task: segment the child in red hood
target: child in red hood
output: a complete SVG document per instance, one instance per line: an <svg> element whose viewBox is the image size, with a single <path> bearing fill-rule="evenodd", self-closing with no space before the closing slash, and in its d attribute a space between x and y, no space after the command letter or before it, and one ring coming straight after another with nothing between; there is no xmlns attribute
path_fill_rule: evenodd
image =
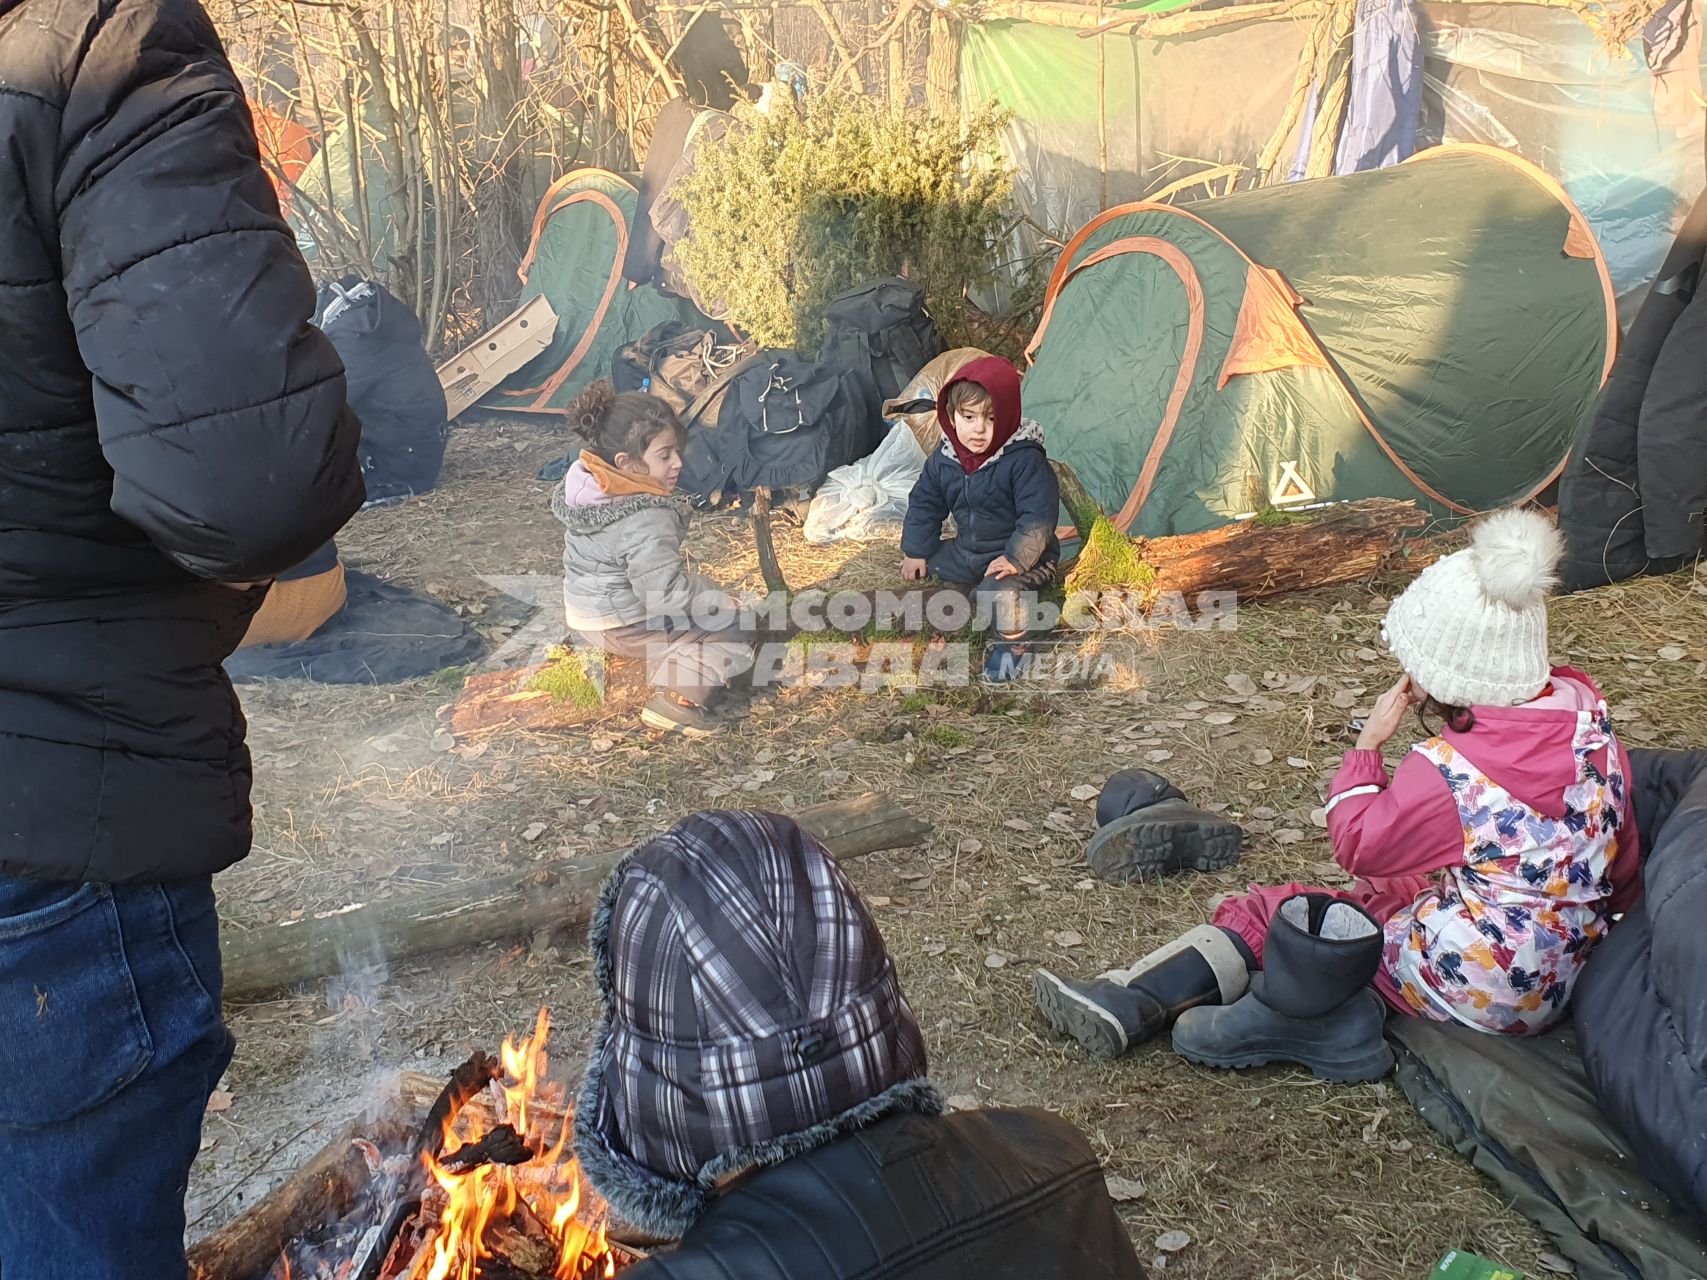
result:
<svg viewBox="0 0 1707 1280"><path fill-rule="evenodd" d="M997 632L999 639L986 648L985 677L994 680L1011 679L1022 667L1027 655L1026 639L1033 631L1037 590L1057 581L1060 549L1055 532L1059 513L1059 488L1044 448L1042 427L1021 417L1020 376L1012 364L996 356L972 361L944 386L936 405L943 436L940 449L928 459L912 491L902 537L902 576L911 581L929 577L974 589L976 610ZM957 536L943 539L944 519L952 514Z"/></svg>
<svg viewBox="0 0 1707 1280"><path fill-rule="evenodd" d="M1383 1004L1401 1014L1503 1034L1539 1033L1560 1019L1586 956L1639 891L1639 862L1627 753L1613 734L1605 700L1586 674L1549 663L1545 599L1562 549L1557 531L1538 513L1511 509L1477 525L1468 548L1430 564L1390 607L1382 630L1405 675L1382 695L1328 790L1326 820L1335 858L1357 881L1350 892L1292 885L1253 888L1220 904L1213 921L1126 970L1083 983L1038 970L1033 988L1050 1023L1108 1057L1172 1025L1175 1051L1208 1066L1239 1067L1280 1060L1303 1063L1325 1079L1376 1079L1393 1064L1382 1038ZM1442 724L1389 774L1381 752L1413 705ZM1119 821L1143 825L1142 811Z"/></svg>

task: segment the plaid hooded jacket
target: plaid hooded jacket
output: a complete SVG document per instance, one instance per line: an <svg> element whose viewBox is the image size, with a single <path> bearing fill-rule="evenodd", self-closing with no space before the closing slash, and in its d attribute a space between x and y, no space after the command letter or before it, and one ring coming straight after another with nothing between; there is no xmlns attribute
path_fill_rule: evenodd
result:
<svg viewBox="0 0 1707 1280"><path fill-rule="evenodd" d="M1144 1273L1106 1191L1101 1165L1081 1134L1057 1116L1037 1109L973 1110L944 1117L939 1096L926 1080L924 1044L877 929L845 874L814 839L786 817L717 810L694 815L624 859L605 888L594 922L593 947L606 1012L577 1112L577 1148L589 1179L622 1219L643 1230L681 1241L623 1273L637 1280L975 1280L1011 1275L1036 1280L1143 1280Z"/></svg>
<svg viewBox="0 0 1707 1280"><path fill-rule="evenodd" d="M875 924L844 872L812 837L787 818L765 813L712 811L695 814L632 853L615 870L596 909L590 936L605 1015L593 1049L577 1114L576 1147L590 1181L626 1222L657 1236L678 1237L703 1213L716 1182L733 1173L786 1160L895 1112L940 1114L942 1099L927 1080L924 1043Z"/></svg>

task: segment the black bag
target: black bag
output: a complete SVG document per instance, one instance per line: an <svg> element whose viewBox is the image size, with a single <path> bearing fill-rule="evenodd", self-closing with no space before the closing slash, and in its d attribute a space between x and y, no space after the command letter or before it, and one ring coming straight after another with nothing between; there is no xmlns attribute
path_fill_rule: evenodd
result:
<svg viewBox="0 0 1707 1280"><path fill-rule="evenodd" d="M925 306L924 289L908 280L894 277L867 284L837 296L827 306L828 331L820 352L820 362L863 374L874 381L880 403L893 398L909 385L923 367L947 348Z"/></svg>
<svg viewBox="0 0 1707 1280"><path fill-rule="evenodd" d="M867 377L834 366L801 360L793 352L770 350L750 358L729 384L714 426L705 420L692 427L679 487L713 504L765 487L775 493L814 491L829 471L870 454L882 440L883 423Z"/></svg>
<svg viewBox="0 0 1707 1280"><path fill-rule="evenodd" d="M344 361L349 405L362 422L358 450L370 504L430 491L437 485L448 436L447 406L443 389L424 345L422 328L412 309L378 284L351 275L320 289L316 321Z"/></svg>

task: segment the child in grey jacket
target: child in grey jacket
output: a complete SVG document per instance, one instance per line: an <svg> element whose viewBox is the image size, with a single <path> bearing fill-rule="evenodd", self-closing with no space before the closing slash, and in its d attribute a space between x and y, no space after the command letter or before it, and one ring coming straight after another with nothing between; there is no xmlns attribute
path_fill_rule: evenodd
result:
<svg viewBox="0 0 1707 1280"><path fill-rule="evenodd" d="M646 657L651 681L660 691L641 712L642 721L654 728L700 737L716 729L709 710L732 679L752 669L753 638L737 624L738 605L714 582L687 569L682 552L689 524L688 502L675 491L688 434L669 406L658 398L636 392L617 394L607 379L586 389L569 408L570 422L587 443L553 497L552 510L565 527L565 599L568 627L584 643L621 656Z"/></svg>

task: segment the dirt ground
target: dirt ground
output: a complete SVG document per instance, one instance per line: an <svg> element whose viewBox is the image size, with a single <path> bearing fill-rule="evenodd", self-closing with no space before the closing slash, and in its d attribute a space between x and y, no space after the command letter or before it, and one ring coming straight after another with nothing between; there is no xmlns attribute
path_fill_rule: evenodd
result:
<svg viewBox="0 0 1707 1280"><path fill-rule="evenodd" d="M1049 1106L1083 1128L1112 1171L1148 1188L1121 1210L1146 1261L1158 1234L1183 1229L1193 1241L1165 1270L1185 1277L1420 1279L1447 1249L1464 1246L1536 1276L1547 1243L1425 1127L1393 1086L1329 1087L1286 1068L1223 1075L1184 1063L1160 1043L1106 1065L1053 1038L1033 1010L1027 975L1039 963L1087 974L1131 959L1206 917L1215 899L1252 881L1343 881L1314 813L1358 715L1396 673L1378 645L1388 581L1241 608L1235 630L1145 632L1109 645L1120 670L1099 689L1029 699L799 689L756 704L751 718L705 744L660 739L625 717L562 735L501 734L456 743L444 729L455 681L428 679L376 690L278 682L243 688L256 764L257 838L253 856L218 879L228 930L629 845L697 808L736 804L782 810L876 790L900 800L935 826L930 845L849 863L883 927L929 1044L934 1078L958 1102ZM210 1112L189 1201L193 1238L247 1206L391 1085L397 1069L445 1071L473 1049L528 1030L541 1004L554 1014L555 1070L576 1077L596 1012L583 940L560 932L387 966L379 938L352 938L346 976L229 1011L238 1042L225 1109ZM541 644L562 621L549 598L536 616L492 582L559 572L560 534L535 471L565 447L544 421L500 420L457 429L439 492L360 516L339 542L350 565L425 589L464 609L494 640ZM1707 588L1685 573L1567 599L1555 605L1554 649L1600 679L1632 744L1688 746L1706 738ZM1090 788L1133 764L1160 768L1198 801L1225 807L1251 834L1237 871L1120 888L1088 878L1081 847L1092 826ZM791 586L889 584L895 552L886 546L812 548L786 530L778 547ZM759 586L746 520L723 515L698 522L692 544L703 567L731 586Z"/></svg>

